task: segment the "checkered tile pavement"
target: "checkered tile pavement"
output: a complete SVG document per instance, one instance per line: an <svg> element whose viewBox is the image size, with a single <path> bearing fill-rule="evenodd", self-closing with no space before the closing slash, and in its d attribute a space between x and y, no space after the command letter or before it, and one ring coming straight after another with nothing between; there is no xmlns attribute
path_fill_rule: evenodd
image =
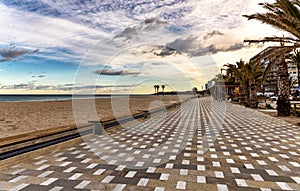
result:
<svg viewBox="0 0 300 191"><path fill-rule="evenodd" d="M79 144L51 152L39 157L28 160L0 170L0 190L49 190L53 191L68 190L151 190L159 191L170 190L235 191L261 191L300 190L300 127L292 125L280 120L238 105L218 103L208 98L201 98L192 100L164 116L160 116L163 120L154 120L153 118L148 121L109 130L106 135L94 136Z"/></svg>

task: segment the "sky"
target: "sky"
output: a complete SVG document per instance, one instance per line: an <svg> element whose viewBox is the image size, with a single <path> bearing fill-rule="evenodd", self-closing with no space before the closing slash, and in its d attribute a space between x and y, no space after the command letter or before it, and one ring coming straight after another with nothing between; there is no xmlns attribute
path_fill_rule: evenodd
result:
<svg viewBox="0 0 300 191"><path fill-rule="evenodd" d="M242 42L246 39L260 39L266 36L283 35L280 31L254 20L249 21L241 15L256 13L264 11L258 4L262 0L164 0L160 1L152 0L59 0L0 0L0 94L59 94L82 93L114 93L118 94L153 93L155 84L166 86L165 91L186 91L196 87L201 90L206 82L214 77L225 63L234 63L242 58L246 61L259 52L268 45L249 45Z"/></svg>

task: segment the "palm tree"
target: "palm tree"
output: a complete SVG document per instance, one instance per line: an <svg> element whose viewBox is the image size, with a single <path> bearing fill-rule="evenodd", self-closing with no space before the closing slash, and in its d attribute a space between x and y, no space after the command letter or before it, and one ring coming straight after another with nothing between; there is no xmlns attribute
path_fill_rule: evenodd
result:
<svg viewBox="0 0 300 191"><path fill-rule="evenodd" d="M240 100L241 104L245 104L246 103L245 100L247 85L246 83L247 81L245 74L245 63L241 58L239 62L236 62L236 65L231 64L227 64L224 66L226 66L232 71L234 75L235 81L239 83L239 89L241 94L240 96Z"/></svg>
<svg viewBox="0 0 300 191"><path fill-rule="evenodd" d="M267 42L271 41L278 42L287 42L299 44L300 40L300 0L276 0L276 3L260 3L260 5L269 12L263 13L257 13L250 15L242 15L245 17L249 19L249 20L254 19L258 20L274 27L290 33L294 37L287 37L289 38L281 37L266 37L262 40L250 40L246 42Z"/></svg>
<svg viewBox="0 0 300 191"><path fill-rule="evenodd" d="M161 86L157 85L156 84L157 88L157 96L159 92L159 87Z"/></svg>
<svg viewBox="0 0 300 191"><path fill-rule="evenodd" d="M255 19L279 29L287 32L293 36L291 37L266 37L262 40L246 40L245 42L253 43L266 42L279 42L282 44L286 42L289 43L293 43L295 48L300 46L300 0L276 0L275 3L259 3L268 11L265 13L257 13L250 15L243 15L250 20ZM277 56L275 61L279 68L278 93L278 97L277 106L278 116L286 116L290 115L290 111L289 92L290 94L289 85L289 80L287 63L285 61L285 52L280 52Z"/></svg>
<svg viewBox="0 0 300 191"><path fill-rule="evenodd" d="M246 79L248 79L248 87L247 92L250 92L246 94L249 95L247 98L248 105L253 108L257 106L257 90L261 85L262 78L263 74L263 71L262 66L256 64L249 62L251 63L249 63L245 65Z"/></svg>
<svg viewBox="0 0 300 191"><path fill-rule="evenodd" d="M155 93L154 94L158 93L157 92L157 85L154 85Z"/></svg>
<svg viewBox="0 0 300 191"><path fill-rule="evenodd" d="M263 71L261 66L253 63L245 63L242 59L238 62L236 62L236 65L231 64L227 64L224 66L227 66L233 73L236 81L239 82L239 87L241 95L240 102L245 105L248 106L252 107L256 107L257 103L257 91L258 87L260 87L263 74Z"/></svg>
<svg viewBox="0 0 300 191"><path fill-rule="evenodd" d="M291 54L291 59L294 64L296 64L297 68L297 73L298 87L300 86L300 51L296 49L295 49L292 55Z"/></svg>
<svg viewBox="0 0 300 191"><path fill-rule="evenodd" d="M161 85L163 94L164 94L165 85Z"/></svg>
<svg viewBox="0 0 300 191"><path fill-rule="evenodd" d="M197 95L198 90L195 86L192 90L194 95L195 98Z"/></svg>

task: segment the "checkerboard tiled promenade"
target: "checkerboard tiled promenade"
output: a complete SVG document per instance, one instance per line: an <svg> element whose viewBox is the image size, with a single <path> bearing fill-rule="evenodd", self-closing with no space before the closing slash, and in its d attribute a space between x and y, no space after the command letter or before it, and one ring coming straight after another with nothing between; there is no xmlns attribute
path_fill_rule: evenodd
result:
<svg viewBox="0 0 300 191"><path fill-rule="evenodd" d="M54 191L63 190L172 190L180 189L193 190L225 191L229 190L244 191L259 191L300 190L300 127L292 125L280 120L246 108L238 105L226 104L226 114L222 112L222 103L216 103L215 111L211 106L213 102L207 97L190 101L181 109L174 110L166 115L163 121L155 120L110 130L107 135L95 136L85 142L65 148L28 160L0 170L0 190L50 190ZM221 115L225 115L223 123Z"/></svg>

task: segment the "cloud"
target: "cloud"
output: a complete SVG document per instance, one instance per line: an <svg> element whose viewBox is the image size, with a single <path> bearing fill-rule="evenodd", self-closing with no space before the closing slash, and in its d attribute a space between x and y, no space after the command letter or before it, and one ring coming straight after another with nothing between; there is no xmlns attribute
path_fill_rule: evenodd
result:
<svg viewBox="0 0 300 191"><path fill-rule="evenodd" d="M202 38L205 40L212 38L212 37L220 35L220 36L225 35L223 33L217 30L215 30L213 31L208 33Z"/></svg>
<svg viewBox="0 0 300 191"><path fill-rule="evenodd" d="M94 71L95 74L103 75L112 76L120 76L135 75L135 76L139 74L140 74L140 72L136 72L127 70L120 70L108 69L104 68L106 69Z"/></svg>
<svg viewBox="0 0 300 191"><path fill-rule="evenodd" d="M139 46L131 52L134 55L138 56L148 54L150 54L157 57L166 57L170 56L181 55L181 52L176 49L172 47L165 46L159 45L142 45L144 46ZM158 63L154 63L153 65L158 65Z"/></svg>
<svg viewBox="0 0 300 191"><path fill-rule="evenodd" d="M178 51L186 53L191 53L197 51L197 49L200 45L201 47L200 39L199 41L198 36L190 35L190 36L184 39L183 38L179 38L175 40L172 42L166 44L166 47L169 47Z"/></svg>
<svg viewBox="0 0 300 191"><path fill-rule="evenodd" d="M33 75L32 78L43 78L47 76L42 74L40 75Z"/></svg>
<svg viewBox="0 0 300 191"><path fill-rule="evenodd" d="M81 85L75 86L74 84L54 85L44 84L46 85L40 85L42 84L37 85L32 82L28 82L28 83L15 84L11 85L1 85L0 83L0 87L3 89L7 89L20 90L20 89L25 90L55 90L62 91L89 90L97 89L114 88L130 88L138 86L140 84L134 84L126 85L128 84L104 85Z"/></svg>
<svg viewBox="0 0 300 191"><path fill-rule="evenodd" d="M152 31L158 28L163 25L167 24L168 22L160 20L161 19L155 18L148 18L150 19L146 19L140 23L140 24L136 26L130 27L125 28L121 33L117 34L114 38L125 38L125 40L131 39L144 32L147 32Z"/></svg>
<svg viewBox="0 0 300 191"><path fill-rule="evenodd" d="M14 47L11 47L7 49L0 49L0 55L2 58L0 61L1 62L9 61L13 59L15 59L24 55L29 54L33 54L39 51L39 49L33 50L33 51L22 49L17 49L13 46Z"/></svg>
<svg viewBox="0 0 300 191"><path fill-rule="evenodd" d="M172 42L166 44L167 47L171 47L176 50L187 54L192 57L198 56L202 56L211 54L215 54L219 52L226 52L238 50L244 48L244 47L243 43L238 43L240 42L230 45L214 45L216 44L204 45L201 41L198 36L194 36L192 35L186 38L179 38L175 40ZM218 32L213 32L211 34L215 34Z"/></svg>
<svg viewBox="0 0 300 191"><path fill-rule="evenodd" d="M226 50L225 48L225 52L229 51L233 51L241 49L245 47L243 43L237 43L233 45L230 45Z"/></svg>

